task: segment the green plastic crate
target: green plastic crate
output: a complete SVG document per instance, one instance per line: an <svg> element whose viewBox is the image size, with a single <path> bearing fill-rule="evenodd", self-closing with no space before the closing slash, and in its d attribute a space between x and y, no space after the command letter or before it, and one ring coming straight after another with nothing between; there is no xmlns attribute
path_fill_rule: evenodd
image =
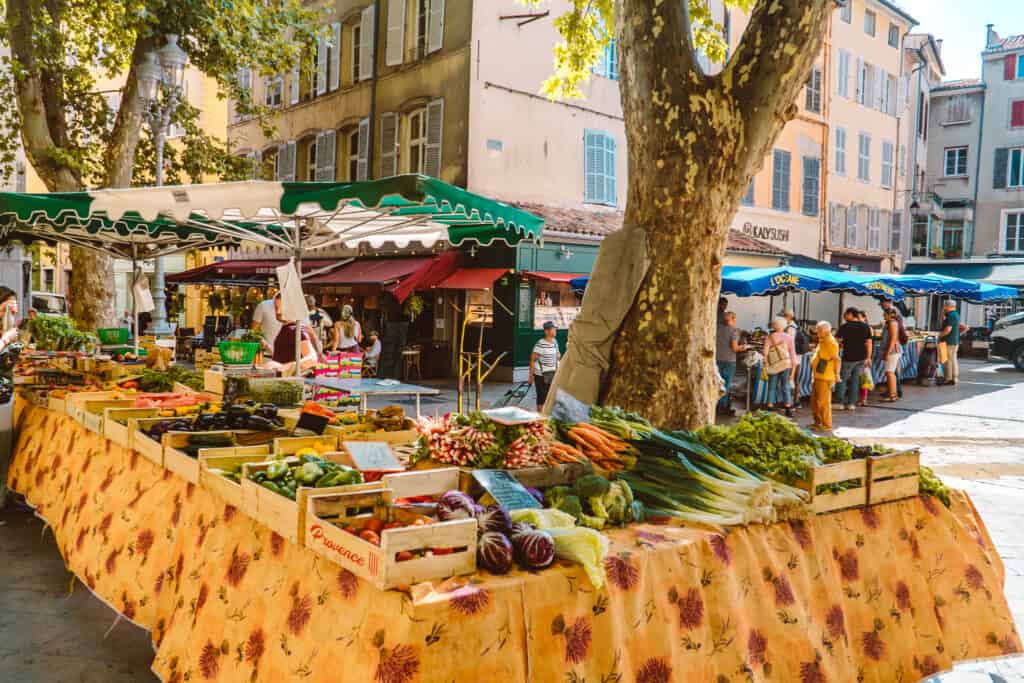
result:
<svg viewBox="0 0 1024 683"><path fill-rule="evenodd" d="M126 344L130 335L130 330L125 326L120 328L102 328L97 330L98 338L102 344Z"/></svg>
<svg viewBox="0 0 1024 683"><path fill-rule="evenodd" d="M261 344L254 342L245 342L223 341L218 343L222 363L228 365L250 365L254 362L255 358L261 347Z"/></svg>

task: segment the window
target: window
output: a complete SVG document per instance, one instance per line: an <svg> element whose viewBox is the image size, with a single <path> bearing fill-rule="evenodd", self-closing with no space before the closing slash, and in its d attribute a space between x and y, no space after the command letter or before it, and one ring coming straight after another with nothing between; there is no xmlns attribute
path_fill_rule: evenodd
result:
<svg viewBox="0 0 1024 683"><path fill-rule="evenodd" d="M954 147L945 149L945 171L944 175L947 177L956 176L967 176L967 159L968 147L963 147Z"/></svg>
<svg viewBox="0 0 1024 683"><path fill-rule="evenodd" d="M306 166L304 176L298 179L305 180L314 180L316 175L317 163L317 140L310 140L308 143L306 151L307 151L305 162L306 162Z"/></svg>
<svg viewBox="0 0 1024 683"><path fill-rule="evenodd" d="M422 58L441 49L443 45L444 13L445 5L444 0L416 0L415 29L416 27L415 58Z"/></svg>
<svg viewBox="0 0 1024 683"><path fill-rule="evenodd" d="M424 170L424 165L426 141L426 109L419 109L408 115L407 148L406 158L407 162L406 172L423 174Z"/></svg>
<svg viewBox="0 0 1024 683"><path fill-rule="evenodd" d="M609 44L603 50L592 70L594 74L614 80L618 80L618 67L617 48L615 39L610 39Z"/></svg>
<svg viewBox="0 0 1024 683"><path fill-rule="evenodd" d="M416 9L416 48L415 59L423 58L427 52L427 38L429 15L429 0L417 0Z"/></svg>
<svg viewBox="0 0 1024 683"><path fill-rule="evenodd" d="M947 98L945 124L953 124L969 122L971 118L970 103L969 98L964 95L958 95Z"/></svg>
<svg viewBox="0 0 1024 683"><path fill-rule="evenodd" d="M840 16L842 21L848 24L852 24L852 0L846 0L842 6Z"/></svg>
<svg viewBox="0 0 1024 683"><path fill-rule="evenodd" d="M849 249L855 247L857 243L857 209L856 205L851 205L846 210L846 245Z"/></svg>
<svg viewBox="0 0 1024 683"><path fill-rule="evenodd" d="M1004 252L1024 252L1024 210L1005 213L1004 246Z"/></svg>
<svg viewBox="0 0 1024 683"><path fill-rule="evenodd" d="M1024 100L1011 101L1010 120L1010 128L1024 128Z"/></svg>
<svg viewBox="0 0 1024 683"><path fill-rule="evenodd" d="M584 149L585 175L584 202L604 204L614 206L616 203L616 148L615 139L605 132L587 129L584 135L585 151Z"/></svg>
<svg viewBox="0 0 1024 683"><path fill-rule="evenodd" d="M43 267L40 269L41 275L41 290L48 292L55 292L55 270L51 267Z"/></svg>
<svg viewBox="0 0 1024 683"><path fill-rule="evenodd" d="M875 208L868 209L868 249L871 251L878 251L880 248L880 210Z"/></svg>
<svg viewBox="0 0 1024 683"><path fill-rule="evenodd" d="M352 182L357 180L359 173L359 130L355 129L347 135L346 142L347 168L347 181Z"/></svg>
<svg viewBox="0 0 1024 683"><path fill-rule="evenodd" d="M1020 79L1024 77L1024 54L1022 54L1017 56L1016 78Z"/></svg>
<svg viewBox="0 0 1024 683"><path fill-rule="evenodd" d="M351 34L352 38L350 42L352 47L351 76L351 82L356 83L360 80L361 62L361 45L362 39L361 32L362 30L361 25L357 24L352 27Z"/></svg>
<svg viewBox="0 0 1024 683"><path fill-rule="evenodd" d="M837 246L841 245L845 227L846 209L840 205L835 203L830 203L829 208L829 246Z"/></svg>
<svg viewBox="0 0 1024 683"><path fill-rule="evenodd" d="M772 199L772 209L789 212L790 207L789 200L791 155L789 151L775 149L773 156Z"/></svg>
<svg viewBox="0 0 1024 683"><path fill-rule="evenodd" d="M857 176L860 181L870 182L870 167L871 139L869 135L863 132L858 135L858 169Z"/></svg>
<svg viewBox="0 0 1024 683"><path fill-rule="evenodd" d="M922 257L927 256L928 246L928 225L929 227L928 217L924 216L915 216L913 220L912 229L912 252L914 257Z"/></svg>
<svg viewBox="0 0 1024 683"><path fill-rule="evenodd" d="M881 186L886 187L892 187L893 183L895 155L895 146L893 142L883 141L882 146Z"/></svg>
<svg viewBox="0 0 1024 683"><path fill-rule="evenodd" d="M876 14L869 10L865 10L864 23L864 31L867 35L874 36L876 35Z"/></svg>
<svg viewBox="0 0 1024 683"><path fill-rule="evenodd" d="M252 71L248 68L243 68L238 70L237 78L238 86L241 91L247 93L249 97L251 97L252 81ZM245 117L240 113L236 104L234 108L234 119L237 121Z"/></svg>
<svg viewBox="0 0 1024 683"><path fill-rule="evenodd" d="M850 53L844 50L839 50L838 55L837 82L837 92L841 97L849 98L850 62Z"/></svg>
<svg viewBox="0 0 1024 683"><path fill-rule="evenodd" d="M821 113L822 77L822 73L820 69L816 67L812 70L805 87L805 109L810 112Z"/></svg>
<svg viewBox="0 0 1024 683"><path fill-rule="evenodd" d="M892 214L889 250L896 253L902 252L902 232L903 214L900 210Z"/></svg>
<svg viewBox="0 0 1024 683"><path fill-rule="evenodd" d="M803 191L802 214L808 216L817 216L819 212L820 184L820 178L821 160L813 157L803 157Z"/></svg>
<svg viewBox="0 0 1024 683"><path fill-rule="evenodd" d="M897 25L893 23L890 23L888 29L888 37L887 41L889 46L895 48L899 48L899 29Z"/></svg>
<svg viewBox="0 0 1024 683"><path fill-rule="evenodd" d="M884 112L891 116L897 116L897 80L895 76L886 74L884 85L884 91L882 101L882 107Z"/></svg>
<svg viewBox="0 0 1024 683"><path fill-rule="evenodd" d="M279 73L278 75L270 76L264 78L265 101L264 104L269 107L280 107L283 99L283 78Z"/></svg>
<svg viewBox="0 0 1024 683"><path fill-rule="evenodd" d="M755 179L752 177L748 185L748 187L744 195L741 200L741 204L745 206L754 206L755 200Z"/></svg>
<svg viewBox="0 0 1024 683"><path fill-rule="evenodd" d="M1022 68L1022 62L1024 62L1024 55L1009 54L1004 57L1004 80L1014 80L1020 78L1024 78L1024 68Z"/></svg>
<svg viewBox="0 0 1024 683"><path fill-rule="evenodd" d="M835 130L835 172L840 175L846 175L846 139L847 137L845 128L837 127Z"/></svg>
<svg viewBox="0 0 1024 683"><path fill-rule="evenodd" d="M964 238L964 226L962 222L944 222L942 228L941 249L945 258L959 258L963 256Z"/></svg>
<svg viewBox="0 0 1024 683"><path fill-rule="evenodd" d="M1000 189L1024 187L1024 148L997 148L995 152L995 161L993 173L993 189Z"/></svg>

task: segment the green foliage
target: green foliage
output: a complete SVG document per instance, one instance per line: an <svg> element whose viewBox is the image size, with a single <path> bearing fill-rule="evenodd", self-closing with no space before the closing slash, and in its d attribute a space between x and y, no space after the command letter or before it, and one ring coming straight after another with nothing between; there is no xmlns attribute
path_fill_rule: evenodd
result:
<svg viewBox="0 0 1024 683"><path fill-rule="evenodd" d="M81 350L98 345L98 340L95 335L80 331L74 321L69 318L61 316L39 316L29 321L28 328L36 348L40 350L53 351L74 351Z"/></svg>
<svg viewBox="0 0 1024 683"><path fill-rule="evenodd" d="M145 392L171 392L176 381L200 392L204 387L204 378L202 374L174 365L163 371L144 368L139 379L139 387Z"/></svg>
<svg viewBox="0 0 1024 683"><path fill-rule="evenodd" d="M100 89L107 78L119 83L146 52L161 47L167 34L178 34L191 66L216 80L220 97L231 97L240 115L257 117L267 126L268 109L251 101L251 91L242 88L238 77L242 69L251 70L253 80L299 67L308 72L311 68L310 45L314 42L323 9L308 6L300 0L235 0L229 3L207 1L129 0L117 3L89 0L72 3L43 3L32 0L9 0L0 42L12 52L0 62L0 175L10 176L19 135L49 135L52 145L37 139L40 156L31 160L46 182L51 183L55 167L70 169L83 185L100 185L118 161L115 147L141 118L129 115L133 103L120 95L134 91L134 83L129 81L124 88ZM185 104L175 113L175 120L185 127L184 145L167 145L171 158L167 182L196 181L213 175L226 180L248 177L247 162L231 158L225 143L199 130L195 108ZM17 87L31 81L40 84L43 99L32 106L43 107L48 118L45 131L23 127ZM137 185L150 180L152 159L130 159L142 172L132 178ZM143 143L139 154L152 155Z"/></svg>
<svg viewBox="0 0 1024 683"><path fill-rule="evenodd" d="M600 58L603 51L615 36L615 0L572 0L570 10L554 20L562 39L554 48L554 74L543 84L542 93L553 99L582 98L581 85L589 80L594 66ZM708 0L688 0L688 4L693 46L714 62L724 62L727 55L727 46L723 26L713 19ZM724 0L725 7L750 11L756 0ZM542 0L522 0L527 5L539 5Z"/></svg>

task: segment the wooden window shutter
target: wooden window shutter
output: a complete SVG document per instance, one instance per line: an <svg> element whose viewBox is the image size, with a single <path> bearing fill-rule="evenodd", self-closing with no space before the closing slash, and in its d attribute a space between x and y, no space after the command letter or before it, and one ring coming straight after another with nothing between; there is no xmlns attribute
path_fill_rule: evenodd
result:
<svg viewBox="0 0 1024 683"><path fill-rule="evenodd" d="M316 163L315 180L320 181L335 181L336 138L336 132L333 130L318 133L316 140Z"/></svg>
<svg viewBox="0 0 1024 683"><path fill-rule="evenodd" d="M360 49L359 81L366 80L372 77L374 73L373 54L375 24L374 21L374 6L372 5L363 10L361 15L360 36Z"/></svg>
<svg viewBox="0 0 1024 683"><path fill-rule="evenodd" d="M429 0L428 32L427 51L428 54L441 50L443 46L444 20L445 3L444 0Z"/></svg>
<svg viewBox="0 0 1024 683"><path fill-rule="evenodd" d="M866 99L864 95L865 85L865 66L862 59L858 58L856 64L856 85L855 100L863 105Z"/></svg>
<svg viewBox="0 0 1024 683"><path fill-rule="evenodd" d="M314 95L318 96L327 92L328 50L326 40L323 36L318 36L316 43L316 66L314 86Z"/></svg>
<svg viewBox="0 0 1024 683"><path fill-rule="evenodd" d="M289 104L293 105L298 104L300 92L300 70L298 67L294 67L291 71L289 77Z"/></svg>
<svg viewBox="0 0 1024 683"><path fill-rule="evenodd" d="M1013 101L1011 107L1011 127L1013 128L1024 127L1024 100Z"/></svg>
<svg viewBox="0 0 1024 683"><path fill-rule="evenodd" d="M995 153L993 176L993 189L1005 189L1007 186L1007 174L1009 158L1009 148L996 148Z"/></svg>
<svg viewBox="0 0 1024 683"><path fill-rule="evenodd" d="M380 152L380 178L393 176L397 174L398 130L398 115L392 112L388 112L381 115ZM394 1L390 5L394 7Z"/></svg>
<svg viewBox="0 0 1024 683"><path fill-rule="evenodd" d="M424 174L433 177L440 178L442 169L442 156L444 109L444 101L442 97L429 102L426 108L426 140L424 156Z"/></svg>
<svg viewBox="0 0 1024 683"><path fill-rule="evenodd" d="M617 200L616 195L616 143L614 138L610 135L604 135L604 178L605 182L604 197L604 201L611 205L615 205Z"/></svg>
<svg viewBox="0 0 1024 683"><path fill-rule="evenodd" d="M1004 59L1004 80L1015 80L1016 76L1016 63L1017 59L1016 55L1010 54L1012 55L1006 55Z"/></svg>
<svg viewBox="0 0 1024 683"><path fill-rule="evenodd" d="M404 37L406 14L406 0L389 0L387 7L387 23L386 44L385 65L390 66L403 64L404 48Z"/></svg>
<svg viewBox="0 0 1024 683"><path fill-rule="evenodd" d="M358 130L358 151L356 181L363 181L368 179L368 169L370 122L367 117L359 121Z"/></svg>
<svg viewBox="0 0 1024 683"><path fill-rule="evenodd" d="M341 51L342 43L342 30L340 22L335 22L331 24L331 38L329 68L328 86L330 91L337 90L340 86Z"/></svg>

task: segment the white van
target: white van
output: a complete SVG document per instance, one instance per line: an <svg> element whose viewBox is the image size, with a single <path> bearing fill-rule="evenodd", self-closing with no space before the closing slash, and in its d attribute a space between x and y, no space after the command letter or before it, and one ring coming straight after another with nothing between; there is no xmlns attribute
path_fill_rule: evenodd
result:
<svg viewBox="0 0 1024 683"><path fill-rule="evenodd" d="M65 296L47 292L33 292L31 295L31 307L36 310L39 315L46 316L66 316L68 313L68 305Z"/></svg>
<svg viewBox="0 0 1024 683"><path fill-rule="evenodd" d="M1024 372L1024 312L1020 312L1001 319L994 324L990 337L989 355L1007 359L1014 363L1015 367L1020 371Z"/></svg>

